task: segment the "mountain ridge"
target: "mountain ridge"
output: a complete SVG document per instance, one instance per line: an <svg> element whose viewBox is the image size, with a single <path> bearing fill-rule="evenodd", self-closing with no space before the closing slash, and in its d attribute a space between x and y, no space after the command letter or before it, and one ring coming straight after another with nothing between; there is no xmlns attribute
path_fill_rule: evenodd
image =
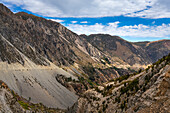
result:
<svg viewBox="0 0 170 113"><path fill-rule="evenodd" d="M102 51L105 51L105 53L111 55L109 56L113 56L115 55L120 58L124 60L130 64L130 65L134 65L136 63L147 65L152 63L156 61L158 59L168 54L170 51L169 44L170 46L170 40L162 40L147 42L130 42L123 39L118 36L112 36L108 34L93 34L88 36L84 35L79 35L81 36L87 40L88 42L92 43L92 45L98 48ZM155 53L148 54L153 46L156 51ZM157 44L157 46L159 42L159 46L163 49L161 51L159 54L159 49L161 48L155 47L155 44ZM125 48L122 50L117 50L119 46L119 48ZM152 54L155 54L156 56L156 58L153 57ZM144 44L145 45L147 45L145 48ZM142 46L141 44L142 44L144 45ZM128 53L129 51L130 53L130 54ZM155 51L150 51L153 52Z"/></svg>

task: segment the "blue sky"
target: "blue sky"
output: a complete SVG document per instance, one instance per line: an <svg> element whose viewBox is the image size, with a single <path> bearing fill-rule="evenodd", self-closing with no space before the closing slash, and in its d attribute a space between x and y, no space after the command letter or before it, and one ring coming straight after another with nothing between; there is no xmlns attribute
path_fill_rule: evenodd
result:
<svg viewBox="0 0 170 113"><path fill-rule="evenodd" d="M68 28L74 32L78 34L87 34L85 35L101 33L113 35L117 35L129 41L151 41L163 39L170 39L170 1L168 0L110 0L64 0L9 0L0 0L0 2L4 4L14 12L20 12L22 11L49 19L60 23Z"/></svg>

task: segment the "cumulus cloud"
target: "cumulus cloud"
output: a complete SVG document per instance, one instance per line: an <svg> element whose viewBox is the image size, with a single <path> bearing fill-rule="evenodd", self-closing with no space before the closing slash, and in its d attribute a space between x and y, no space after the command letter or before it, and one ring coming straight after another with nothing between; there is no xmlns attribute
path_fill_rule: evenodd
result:
<svg viewBox="0 0 170 113"><path fill-rule="evenodd" d="M64 20L56 19L50 19L50 20L61 23L62 22L64 22Z"/></svg>
<svg viewBox="0 0 170 113"><path fill-rule="evenodd" d="M101 33L108 34L122 36L138 37L142 37L159 38L170 38L170 24L164 24L157 26L156 25L152 26L147 26L142 24L130 26L123 26L119 27L119 23L121 22L116 22L112 23L108 23L108 25L105 25L97 23L94 25L85 25L71 24L67 26L70 29L75 32L79 34L88 34L86 35L93 34Z"/></svg>
<svg viewBox="0 0 170 113"><path fill-rule="evenodd" d="M74 24L78 22L76 21L71 21L71 23L73 23Z"/></svg>
<svg viewBox="0 0 170 113"><path fill-rule="evenodd" d="M108 23L108 25L114 28L117 28L119 23L121 22L117 21L116 22L110 23Z"/></svg>
<svg viewBox="0 0 170 113"><path fill-rule="evenodd" d="M55 17L95 17L114 16L118 16L122 15L131 16L135 16L153 18L157 18L170 17L170 10L169 5L170 7L170 1L168 0L56 0L7 0L1 0L1 2L12 4L14 4L22 8L30 11L44 16Z"/></svg>
<svg viewBox="0 0 170 113"><path fill-rule="evenodd" d="M82 23L89 23L86 21L81 21L83 22L79 22Z"/></svg>

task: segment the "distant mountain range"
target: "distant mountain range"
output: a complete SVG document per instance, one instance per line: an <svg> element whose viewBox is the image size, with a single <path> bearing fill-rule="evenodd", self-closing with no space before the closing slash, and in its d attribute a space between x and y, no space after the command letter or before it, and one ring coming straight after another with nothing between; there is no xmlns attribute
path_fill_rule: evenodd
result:
<svg viewBox="0 0 170 113"><path fill-rule="evenodd" d="M86 90L113 79L136 71L141 68L144 68L166 55L170 52L170 40L163 40L152 42L129 42L117 36L113 36L105 34L95 34L87 36L85 35L78 35L65 27L59 23L29 14L21 12L15 14L2 4L0 4L0 80L4 81L8 85L10 89L15 91L19 95L27 99L31 98L31 102L36 103L42 103L47 106L50 107L65 109L72 106L77 100L80 89L76 90L78 86L82 85L82 89ZM80 81L81 83L68 84L63 80L62 76L69 77L75 81Z"/></svg>
<svg viewBox="0 0 170 113"><path fill-rule="evenodd" d="M117 36L113 36L106 34L93 34L88 36L84 35L80 35L83 37L90 43L95 47L106 54L111 57L118 57L127 63L131 65L138 64L143 65L147 65L157 61L157 60L170 53L170 40L162 40L150 42L129 42Z"/></svg>

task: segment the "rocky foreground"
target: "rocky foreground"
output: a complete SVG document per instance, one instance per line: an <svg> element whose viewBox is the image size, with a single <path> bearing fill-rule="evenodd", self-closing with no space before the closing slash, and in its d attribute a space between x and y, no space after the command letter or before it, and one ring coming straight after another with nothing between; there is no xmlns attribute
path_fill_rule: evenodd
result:
<svg viewBox="0 0 170 113"><path fill-rule="evenodd" d="M31 103L30 101L31 97L29 100L27 100L22 97L21 97L18 95L12 90L10 90L8 86L2 81L0 81L0 112L3 113L35 113L33 112L40 113L62 113L66 112L65 110L50 108L47 107L42 104L43 103L35 104Z"/></svg>
<svg viewBox="0 0 170 113"><path fill-rule="evenodd" d="M86 113L90 112L101 113L103 112L108 113L119 113L124 112L131 113L135 112L144 113L151 113L155 112L164 113L169 113L170 111L170 53L169 55L161 59L145 70L137 73L134 75L129 75L123 76L117 79L116 79L96 88L89 90L84 93L83 97L79 98L77 102L68 112Z"/></svg>

